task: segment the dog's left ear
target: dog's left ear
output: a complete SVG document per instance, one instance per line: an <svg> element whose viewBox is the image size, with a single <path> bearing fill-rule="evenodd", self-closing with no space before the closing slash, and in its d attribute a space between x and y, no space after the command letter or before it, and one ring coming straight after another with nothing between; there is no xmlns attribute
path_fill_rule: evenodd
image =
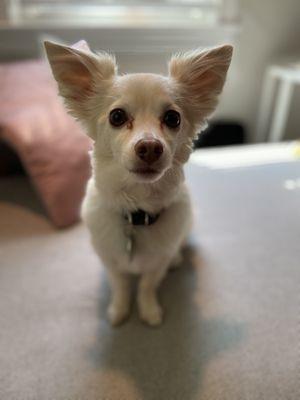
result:
<svg viewBox="0 0 300 400"><path fill-rule="evenodd" d="M89 112L91 108L90 103L94 96L99 94L103 97L111 84L116 73L117 68L114 58L108 54L104 53L94 54L89 48L85 41L81 41L72 46L66 46L46 41L44 44L53 75L58 84L60 94L65 100L69 111L77 118L81 120L86 120L90 118Z"/></svg>
<svg viewBox="0 0 300 400"><path fill-rule="evenodd" d="M169 74L176 87L179 99L195 123L200 123L210 115L216 108L218 96L221 92L226 79L226 75L231 61L233 48L229 45L225 45L204 51L194 51L172 57L169 64Z"/></svg>

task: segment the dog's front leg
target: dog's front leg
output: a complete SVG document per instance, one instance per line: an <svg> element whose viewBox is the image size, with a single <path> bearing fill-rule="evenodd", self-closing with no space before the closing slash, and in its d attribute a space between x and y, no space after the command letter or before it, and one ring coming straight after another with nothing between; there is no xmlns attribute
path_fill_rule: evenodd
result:
<svg viewBox="0 0 300 400"><path fill-rule="evenodd" d="M130 278L129 274L123 273L112 269L108 269L108 277L110 282L111 290L111 296L112 296L108 310L108 316L109 320L112 325L118 325L124 321L128 316L130 311L131 295L131 291Z"/></svg>
<svg viewBox="0 0 300 400"><path fill-rule="evenodd" d="M140 318L147 323L152 326L156 326L162 323L163 311L158 301L157 294L157 290L166 273L168 269L168 265L165 266L167 267L156 270L142 274L139 282L138 289L138 295L137 299Z"/></svg>

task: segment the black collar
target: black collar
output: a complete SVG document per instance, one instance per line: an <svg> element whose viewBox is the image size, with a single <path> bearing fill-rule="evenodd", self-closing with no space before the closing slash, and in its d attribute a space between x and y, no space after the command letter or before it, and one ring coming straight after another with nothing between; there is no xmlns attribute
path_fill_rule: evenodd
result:
<svg viewBox="0 0 300 400"><path fill-rule="evenodd" d="M145 226L154 224L156 222L160 215L160 213L156 214L150 214L143 210L140 209L134 212L125 213L124 218L132 225L141 225Z"/></svg>

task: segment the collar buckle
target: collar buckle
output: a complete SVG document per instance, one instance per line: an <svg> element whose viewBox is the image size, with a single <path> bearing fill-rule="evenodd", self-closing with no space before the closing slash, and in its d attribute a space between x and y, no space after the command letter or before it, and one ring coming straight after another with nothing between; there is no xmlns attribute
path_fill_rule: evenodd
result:
<svg viewBox="0 0 300 400"><path fill-rule="evenodd" d="M140 209L134 212L126 212L124 216L127 221L128 221L130 225L137 226L148 226L153 224L156 222L160 215L160 213L156 214L150 214L147 212L143 210Z"/></svg>

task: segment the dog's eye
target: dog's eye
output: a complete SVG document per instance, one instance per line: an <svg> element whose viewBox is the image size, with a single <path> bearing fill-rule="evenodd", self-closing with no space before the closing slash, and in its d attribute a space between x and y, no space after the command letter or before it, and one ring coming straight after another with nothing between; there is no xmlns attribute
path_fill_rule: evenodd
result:
<svg viewBox="0 0 300 400"><path fill-rule="evenodd" d="M128 117L126 113L123 109L119 108L116 108L110 112L109 119L111 125L115 127L119 127L121 126L128 121Z"/></svg>
<svg viewBox="0 0 300 400"><path fill-rule="evenodd" d="M172 129L173 129L177 128L180 124L181 120L180 114L177 111L173 110L167 110L163 117L163 123L168 127Z"/></svg>

